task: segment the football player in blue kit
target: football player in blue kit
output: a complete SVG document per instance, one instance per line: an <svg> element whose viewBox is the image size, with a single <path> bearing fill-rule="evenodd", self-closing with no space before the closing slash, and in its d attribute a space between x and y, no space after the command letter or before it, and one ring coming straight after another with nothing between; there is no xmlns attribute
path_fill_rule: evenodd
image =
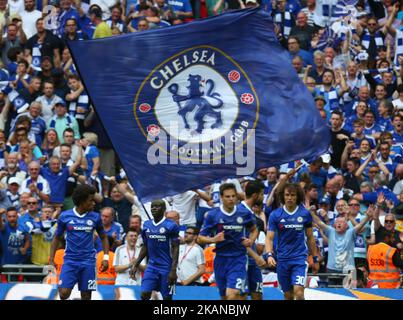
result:
<svg viewBox="0 0 403 320"><path fill-rule="evenodd" d="M303 300L308 266L307 260L308 254L307 245L314 261L313 271L317 272L319 269L318 257L312 229L312 218L309 212L302 204L304 200L304 193L301 187L297 184L286 183L280 191L280 200L283 206L273 211L269 218L269 223L266 240L266 248L267 264L271 267L277 267L278 280L286 300ZM275 232L277 232L277 251L276 256L273 250L273 243Z"/></svg>
<svg viewBox="0 0 403 320"><path fill-rule="evenodd" d="M138 257L131 270L131 276L134 277L138 267L143 259L148 255L148 263L142 280L141 289L141 296L142 300L150 300L152 291L159 291L164 300L172 300L177 276L176 271L178 262L179 250L179 226L173 221L165 218L166 205L163 200L157 200L152 202L151 207L151 212L154 219L150 220L144 222L142 234L142 238L144 242Z"/></svg>
<svg viewBox="0 0 403 320"><path fill-rule="evenodd" d="M94 232L96 230L102 242L104 257L102 263L102 271L108 270L109 250L109 243L103 228L100 214L92 211L95 205L94 196L96 192L94 187L86 185L79 185L74 191L72 197L75 206L73 209L62 212L57 222L57 228L54 239L51 244L50 259L50 264L54 266L54 258L56 250L65 235L66 246L65 249L64 262L60 275L58 288L60 299L64 300L69 298L74 285L78 282L78 288L81 293L82 300L90 300L92 291L97 290L96 275L96 251L94 245Z"/></svg>
<svg viewBox="0 0 403 320"><path fill-rule="evenodd" d="M241 295L245 293L246 289L248 258L246 248L251 246L256 240L258 233L256 226L255 218L252 212L244 208L240 209L236 206L237 200L237 193L235 185L231 183L225 183L220 186L220 195L223 205L208 212L205 218L198 240L199 244L217 244L215 249L216 255L214 261L214 272L220 296L224 300L238 300L242 299ZM249 237L246 236L249 231Z"/></svg>
<svg viewBox="0 0 403 320"><path fill-rule="evenodd" d="M245 190L245 195L246 199L236 206L238 210L246 210L250 212L254 215L252 208L255 206L260 206L263 204L265 185L261 181L257 180L247 181L244 188ZM263 280L262 273L256 262L254 258L249 255L248 260L247 290L253 301L254 300L262 300L263 296ZM250 249L256 251L256 245L254 242L250 248ZM247 298L246 292L244 298Z"/></svg>

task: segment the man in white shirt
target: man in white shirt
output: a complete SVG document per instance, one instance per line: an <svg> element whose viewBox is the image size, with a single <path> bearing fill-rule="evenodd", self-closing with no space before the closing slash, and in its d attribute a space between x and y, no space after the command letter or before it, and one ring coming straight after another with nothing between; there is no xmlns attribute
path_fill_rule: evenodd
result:
<svg viewBox="0 0 403 320"><path fill-rule="evenodd" d="M196 204L198 203L199 197L204 199L204 200L209 202L210 198L206 193L201 190L195 190L193 191L187 191L183 193L175 195L174 196L165 198L165 200L169 203L171 207L170 209L179 213L180 217L180 225L196 225Z"/></svg>
<svg viewBox="0 0 403 320"><path fill-rule="evenodd" d="M115 285L141 285L141 272L145 271L146 260L143 260L136 272L136 279L132 279L129 274L131 266L134 264L139 254L142 245L138 241L139 234L134 228L129 228L126 237L126 243L116 248L113 264L117 274Z"/></svg>
<svg viewBox="0 0 403 320"><path fill-rule="evenodd" d="M42 13L38 10L35 9L35 0L24 0L25 11L21 12L20 14L23 24L23 30L28 40L30 38L37 33L36 26L36 20L42 17Z"/></svg>
<svg viewBox="0 0 403 320"><path fill-rule="evenodd" d="M54 116L54 107L56 103L61 102L62 102L62 99L58 96L54 94L54 86L53 82L49 81L44 81L43 86L43 95L39 97L35 100L41 102L42 106L42 116L44 119L46 123Z"/></svg>
<svg viewBox="0 0 403 320"><path fill-rule="evenodd" d="M180 245L178 262L177 273L178 278L177 280L178 284L186 286L191 285L201 285L203 281L201 277L205 272L205 259L203 250L196 242L199 231L196 227L187 227L185 234L185 244Z"/></svg>
<svg viewBox="0 0 403 320"><path fill-rule="evenodd" d="M8 1L9 12L10 16L12 16L16 14L19 14L24 11L24 0L8 0L7 3Z"/></svg>
<svg viewBox="0 0 403 320"><path fill-rule="evenodd" d="M48 203L50 199L50 192L51 192L50 188L49 183L40 173L40 165L36 161L32 161L28 166L28 171L29 175L22 183L19 191L21 194L27 192L33 197L39 200L42 207L42 202Z"/></svg>

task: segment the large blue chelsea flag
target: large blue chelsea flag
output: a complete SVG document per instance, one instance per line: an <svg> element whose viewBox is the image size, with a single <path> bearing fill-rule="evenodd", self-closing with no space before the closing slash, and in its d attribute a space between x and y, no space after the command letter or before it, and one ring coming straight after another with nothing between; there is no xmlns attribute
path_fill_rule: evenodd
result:
<svg viewBox="0 0 403 320"><path fill-rule="evenodd" d="M88 93L122 163L132 185L141 199L146 201L204 186L218 179L240 175L250 175L259 168L282 164L298 159L311 159L326 152L330 142L330 133L315 106L311 95L300 80L292 66L289 55L278 42L273 31L273 23L269 15L260 9L248 9L233 12L183 25L96 40L69 42L73 57Z"/></svg>

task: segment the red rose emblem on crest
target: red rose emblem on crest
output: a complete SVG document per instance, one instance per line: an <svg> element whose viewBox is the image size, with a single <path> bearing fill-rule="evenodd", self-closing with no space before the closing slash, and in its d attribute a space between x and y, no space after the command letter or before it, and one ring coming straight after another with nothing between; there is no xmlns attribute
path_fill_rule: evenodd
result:
<svg viewBox="0 0 403 320"><path fill-rule="evenodd" d="M254 98L252 94L248 93L243 93L241 96L241 102L245 104L252 104L254 102Z"/></svg>
<svg viewBox="0 0 403 320"><path fill-rule="evenodd" d="M143 113L146 113L150 111L151 110L151 106L147 103L142 103L139 107L139 111Z"/></svg>
<svg viewBox="0 0 403 320"><path fill-rule="evenodd" d="M160 127L158 125L152 124L147 127L147 131L150 135L154 136L154 137L158 135L160 131Z"/></svg>

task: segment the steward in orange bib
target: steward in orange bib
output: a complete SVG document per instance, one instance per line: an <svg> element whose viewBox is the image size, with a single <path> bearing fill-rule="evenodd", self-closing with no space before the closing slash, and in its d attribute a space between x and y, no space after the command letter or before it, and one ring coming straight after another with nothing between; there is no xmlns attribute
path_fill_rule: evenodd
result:
<svg viewBox="0 0 403 320"><path fill-rule="evenodd" d="M202 276L203 282L205 286L209 285L210 286L215 286L215 284L210 281L215 278L210 278L214 272L214 263L215 253L214 248L215 250L215 245L209 245L211 246L207 246L204 250L205 262L205 272Z"/></svg>
<svg viewBox="0 0 403 320"><path fill-rule="evenodd" d="M105 252L101 251L97 254L96 268L97 266L97 284L100 285L115 285L116 273L114 266L113 268L114 253L110 250L108 254L109 256L109 267L106 271L102 272L101 270L104 253Z"/></svg>
<svg viewBox="0 0 403 320"><path fill-rule="evenodd" d="M395 289L400 287L400 272L399 268L403 268L403 261L397 249L391 246L394 238L392 232L385 232L383 236L383 241L375 245L369 246L367 257L369 267L370 271L369 278L373 281L378 284L379 288L384 289Z"/></svg>

